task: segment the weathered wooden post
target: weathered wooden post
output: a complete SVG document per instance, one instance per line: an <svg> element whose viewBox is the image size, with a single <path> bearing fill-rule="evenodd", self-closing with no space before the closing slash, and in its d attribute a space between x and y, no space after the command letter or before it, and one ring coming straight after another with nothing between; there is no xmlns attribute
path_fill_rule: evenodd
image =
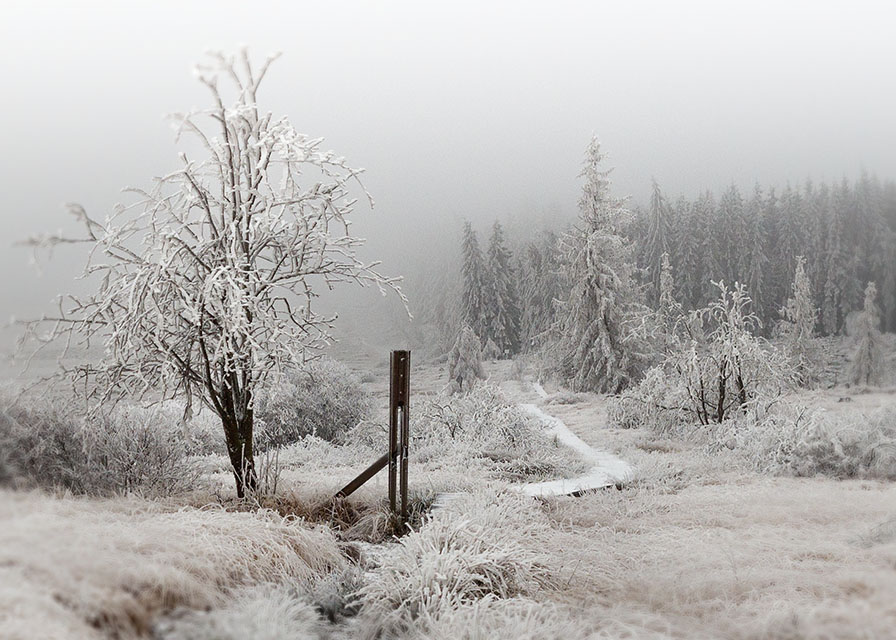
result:
<svg viewBox="0 0 896 640"><path fill-rule="evenodd" d="M409 386L410 374L410 351L404 350L391 351L390 366L390 395L388 451L338 492L334 498L345 498L369 480L385 466L389 468L388 489L389 504L392 514L403 523L408 519L408 465L409 443L409 414L408 409L410 394Z"/></svg>
<svg viewBox="0 0 896 640"><path fill-rule="evenodd" d="M407 517L407 486L409 423L408 416L410 351L396 350L391 353L390 370L389 461L389 500L392 513L399 516L404 522Z"/></svg>

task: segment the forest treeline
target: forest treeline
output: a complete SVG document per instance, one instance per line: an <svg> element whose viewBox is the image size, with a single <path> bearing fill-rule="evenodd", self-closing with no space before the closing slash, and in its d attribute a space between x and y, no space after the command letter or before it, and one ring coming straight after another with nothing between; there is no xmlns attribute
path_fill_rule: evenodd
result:
<svg viewBox="0 0 896 640"><path fill-rule="evenodd" d="M747 195L734 185L719 194L708 191L693 199L667 196L655 181L649 204L630 208L616 219L616 232L628 242L630 259L635 267L630 283L639 289L639 299L646 307L657 309L664 253L674 275L675 297L684 309L702 309L719 295L715 282L744 283L751 298L751 310L761 321L758 333L770 336L782 318L782 310L791 294L797 262L802 255L813 305L817 309L816 336L844 333L848 315L861 309L868 282L876 282L883 330L896 331L896 184L865 173L858 180L764 188L758 185ZM510 247L499 222L494 222L485 251L480 247L478 235L468 221L464 223L456 284L446 282L452 275L441 273L442 284L429 292L422 318L437 330L441 347L447 349L463 324L468 324L481 338L486 355L511 355L537 347L558 327L558 302L567 299L570 285L564 274L564 241L571 229L541 229Z"/></svg>
<svg viewBox="0 0 896 640"><path fill-rule="evenodd" d="M710 281L744 282L753 301L753 311L762 321L766 334L774 327L790 291L798 256L805 256L813 301L820 313L816 331L825 336L842 332L847 315L861 307L866 283L874 281L879 289L883 329L896 330L896 185L865 174L856 181L816 185L808 180L800 189L789 185L781 189L756 187L746 196L734 185L718 195L708 191L696 199L679 198L671 203L655 182L649 206L637 209L626 235L632 239L649 303L656 304L662 255L667 252L675 275L677 300L689 308L700 308L717 294Z"/></svg>

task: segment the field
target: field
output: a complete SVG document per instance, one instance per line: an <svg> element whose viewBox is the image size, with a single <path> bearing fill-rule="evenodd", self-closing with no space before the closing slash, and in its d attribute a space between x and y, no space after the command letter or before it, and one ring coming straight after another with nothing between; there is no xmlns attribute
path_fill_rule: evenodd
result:
<svg viewBox="0 0 896 640"><path fill-rule="evenodd" d="M522 483L584 472L582 461L556 443L537 440L537 433L517 449L486 434L418 437L411 462L412 532L396 539L384 505L385 477L378 477L344 503L332 503L329 496L375 458L383 440L381 418L340 444L309 438L278 451L278 486L251 504L236 502L224 457L210 453L194 457L201 475L193 489L155 498L138 490L103 498L34 489L4 490L0 504L0 627L7 638L616 638L706 638L767 639L890 638L896 625L896 484L868 478L795 477L791 474L760 472L738 448L710 451L700 439L609 426L607 398L592 394L574 394L547 383L547 398L535 392L531 371L505 361L486 363L489 393L457 412L461 430L476 421L499 428L507 420L520 420L512 405L531 402L563 422L590 446L616 454L633 466L635 475L619 485L573 497L528 498L516 490ZM885 389L868 392L836 388L795 396L839 419L853 422L896 405L896 395ZM443 363L414 363L412 383L411 429L428 429L448 378ZM342 353L384 415L387 396L386 354L373 351ZM448 492L461 496L430 512L435 497ZM496 415L485 410L488 402L506 403Z"/></svg>

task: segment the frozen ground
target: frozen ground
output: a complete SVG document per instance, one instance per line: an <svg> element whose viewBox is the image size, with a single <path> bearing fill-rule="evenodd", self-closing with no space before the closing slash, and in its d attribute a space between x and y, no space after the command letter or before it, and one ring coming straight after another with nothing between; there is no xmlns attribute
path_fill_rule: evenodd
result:
<svg viewBox="0 0 896 640"><path fill-rule="evenodd" d="M641 431L608 429L604 397L570 393L550 385L539 395L529 383L510 379L510 364L489 363L489 372L508 397L564 424L577 448L604 451L631 464L631 476L619 489L530 498L457 467L411 467L411 492L422 495L460 484L467 496L449 504L411 540L372 548L346 541L333 513L322 519L308 508L369 462L365 457L333 447L292 453L303 466L285 475L289 499L277 508L296 506L307 519L284 518L272 512L238 513L193 507L213 497L196 495L159 503L129 498L105 500L9 492L0 495L0 636L12 638L300 638L370 637L371 630L391 629L381 637L412 638L696 639L773 640L892 639L896 621L896 485L887 482L763 476L750 470L732 454L709 455L684 442ZM860 415L876 406L896 405L896 396L884 390L867 393L837 389L806 396L829 411ZM378 599L356 618L327 617L354 582L352 566L361 553L361 575ZM420 396L434 395L446 382L441 366L415 363L412 392ZM348 511L366 509L385 493L384 483L378 480L358 494ZM384 399L385 372L378 358L366 384ZM378 527L374 511L351 535L371 535ZM393 595L406 604L401 615L386 616ZM415 610L419 616L408 629L401 622ZM370 365L367 358L354 362L359 369Z"/></svg>

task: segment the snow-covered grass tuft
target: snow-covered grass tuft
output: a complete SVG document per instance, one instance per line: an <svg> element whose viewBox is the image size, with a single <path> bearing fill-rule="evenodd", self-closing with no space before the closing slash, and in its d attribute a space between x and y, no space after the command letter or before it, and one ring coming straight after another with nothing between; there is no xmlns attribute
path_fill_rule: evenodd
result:
<svg viewBox="0 0 896 640"><path fill-rule="evenodd" d="M317 610L303 598L301 591L285 585L262 585L245 589L239 592L223 606L206 610L184 610L175 612L156 625L153 631L153 637L159 640L312 640L321 636L323 626Z"/></svg>
<svg viewBox="0 0 896 640"><path fill-rule="evenodd" d="M348 564L335 537L328 530L271 512L235 513L218 508L169 510L158 503L134 499L105 501L47 497L36 493L4 492L0 495L0 584L4 593L0 601L0 620L4 620L4 638L31 639L39 629L41 637L96 637L96 629L106 637L127 637L148 633L158 615L177 608L198 609L224 607L232 590L261 583L284 583L307 588L333 571L343 571Z"/></svg>
<svg viewBox="0 0 896 640"><path fill-rule="evenodd" d="M549 568L551 559L545 549L551 533L547 519L533 500L511 494L482 491L476 494L459 498L437 512L419 529L402 538L396 547L385 555L380 566L373 571L368 582L359 592L362 604L363 627L368 637L393 637L417 626L428 627L446 615L452 615L460 608L474 605L484 600L532 596L556 581Z"/></svg>
<svg viewBox="0 0 896 640"><path fill-rule="evenodd" d="M436 618L428 619L426 630L409 636L413 640L421 639L486 640L501 638L517 640L582 640L595 637L588 624L557 605L520 597L505 599L486 597L472 604L465 604L443 612Z"/></svg>

